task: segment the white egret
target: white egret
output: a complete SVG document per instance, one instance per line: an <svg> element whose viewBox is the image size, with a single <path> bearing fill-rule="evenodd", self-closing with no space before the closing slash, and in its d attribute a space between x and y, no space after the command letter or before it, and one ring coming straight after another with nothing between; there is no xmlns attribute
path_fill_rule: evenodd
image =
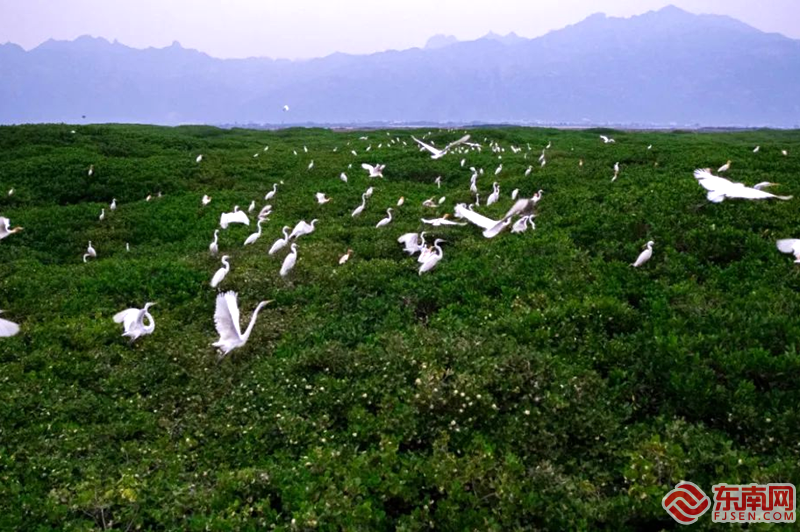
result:
<svg viewBox="0 0 800 532"><path fill-rule="evenodd" d="M282 109L283 109L284 112L288 112L290 109L289 105L284 105Z"/></svg>
<svg viewBox="0 0 800 532"><path fill-rule="evenodd" d="M314 160L311 160L311 161L308 166L307 170L309 171L313 169L314 167Z"/></svg>
<svg viewBox="0 0 800 532"><path fill-rule="evenodd" d="M760 146L756 146L753 151L753 153L758 153L760 150Z"/></svg>
<svg viewBox="0 0 800 532"><path fill-rule="evenodd" d="M258 219L257 224L257 232L251 234L245 241L243 245L245 246L253 244L261 237L262 233L262 224L265 219Z"/></svg>
<svg viewBox="0 0 800 532"><path fill-rule="evenodd" d="M272 191L269 192L265 195L264 200L267 201L271 200L275 195L276 193L278 184L274 182Z"/></svg>
<svg viewBox="0 0 800 532"><path fill-rule="evenodd" d="M104 220L105 216L105 208L102 208L99 216L99 220L102 221Z"/></svg>
<svg viewBox="0 0 800 532"><path fill-rule="evenodd" d="M607 144L611 144L615 143L615 140L604 135L600 135L600 137L606 145Z"/></svg>
<svg viewBox="0 0 800 532"><path fill-rule="evenodd" d="M397 241L404 245L404 251L412 255L421 251L424 245L424 232L419 235L416 233L406 233L399 237Z"/></svg>
<svg viewBox="0 0 800 532"><path fill-rule="evenodd" d="M437 186L437 189L440 189L442 180L441 176L438 176L434 181Z"/></svg>
<svg viewBox="0 0 800 532"><path fill-rule="evenodd" d="M319 192L315 194L315 195L317 202L321 205L331 201L331 198L325 197L327 196L323 193Z"/></svg>
<svg viewBox="0 0 800 532"><path fill-rule="evenodd" d="M387 217L386 217L382 219L376 224L376 228L384 227L385 226L389 224L392 220L392 208L388 208L386 212L387 212Z"/></svg>
<svg viewBox="0 0 800 532"><path fill-rule="evenodd" d="M224 279L230 270L230 265L228 261L229 257L228 255L223 255L221 260L223 267L219 268L212 278L210 285L212 288L216 288Z"/></svg>
<svg viewBox="0 0 800 532"><path fill-rule="evenodd" d="M439 244L445 242L444 240L440 239L436 239L434 243L435 253L431 253L427 258L422 264L419 270L419 275L420 275L433 269L443 257L443 251Z"/></svg>
<svg viewBox="0 0 800 532"><path fill-rule="evenodd" d="M13 322L0 318L0 337L10 337L16 335L20 331L19 325ZM0 312L1 313L4 311L0 310Z"/></svg>
<svg viewBox="0 0 800 532"><path fill-rule="evenodd" d="M118 313L113 316L113 322L123 325L123 332L122 336L129 338L132 343L142 336L152 334L155 328L155 324L153 316L149 312L149 308L157 304L148 302L142 309L136 308L129 308ZM149 323L145 325L145 318Z"/></svg>
<svg viewBox="0 0 800 532"><path fill-rule="evenodd" d="M502 165L501 163L495 171L495 176L499 175L502 171L503 167L503 163Z"/></svg>
<svg viewBox="0 0 800 532"><path fill-rule="evenodd" d="M313 219L310 224L302 220L295 226L290 235L288 239L295 239L308 234L314 232L315 228L315 223L319 220Z"/></svg>
<svg viewBox="0 0 800 532"><path fill-rule="evenodd" d="M782 150L781 151L782 155L784 156L788 156L788 151L784 149Z"/></svg>
<svg viewBox="0 0 800 532"><path fill-rule="evenodd" d="M636 268L641 266L651 259L653 253L653 249L654 241L649 241L646 245L646 249L638 256L635 262L630 265Z"/></svg>
<svg viewBox="0 0 800 532"><path fill-rule="evenodd" d="M420 221L424 224L431 225L435 227L446 226L464 226L468 224L460 222L455 222L449 219L449 212L441 217L436 219L427 219L421 218Z"/></svg>
<svg viewBox="0 0 800 532"><path fill-rule="evenodd" d="M353 251L352 249L348 249L346 254L340 257L339 261L339 265L343 265L349 260L352 255Z"/></svg>
<svg viewBox="0 0 800 532"><path fill-rule="evenodd" d="M435 208L439 205L435 202L433 197L431 197L423 202L422 205L425 207L431 208Z"/></svg>
<svg viewBox="0 0 800 532"><path fill-rule="evenodd" d="M4 239L13 234L23 230L23 228L18 226L12 229L10 227L10 222L9 218L4 217L0 217L0 240Z"/></svg>
<svg viewBox="0 0 800 532"><path fill-rule="evenodd" d="M397 207L403 206L405 199L404 197L400 197L397 202Z"/></svg>
<svg viewBox="0 0 800 532"><path fill-rule="evenodd" d="M292 243L290 252L285 258L282 264L280 271L280 276L285 277L293 269L296 263L297 259L297 247L296 243Z"/></svg>
<svg viewBox="0 0 800 532"><path fill-rule="evenodd" d="M207 206L212 200L212 198L211 197L207 195L203 195L201 202L203 206Z"/></svg>
<svg viewBox="0 0 800 532"><path fill-rule="evenodd" d="M365 191L365 195L367 199L368 199L372 196L374 191L373 187L370 187Z"/></svg>
<svg viewBox="0 0 800 532"><path fill-rule="evenodd" d="M88 170L87 174L90 178L93 174L94 170L94 165L90 165L89 169Z"/></svg>
<svg viewBox="0 0 800 532"><path fill-rule="evenodd" d="M200 163L202 161L203 157L203 155L201 154L196 157L196 163Z"/></svg>
<svg viewBox="0 0 800 532"><path fill-rule="evenodd" d="M13 195L14 193L14 188L12 188L8 190L8 195L9 197Z"/></svg>
<svg viewBox="0 0 800 532"><path fill-rule="evenodd" d="M247 329L242 333L240 326L240 313L237 298L237 293L231 291L217 295L214 319L216 329L221 338L211 345L220 351L220 358L224 358L231 350L244 346L249 338L261 309L272 301L263 301L259 303L253 312Z"/></svg>
<svg viewBox="0 0 800 532"><path fill-rule="evenodd" d="M86 254L92 258L96 258L97 256L96 250L93 246L91 240L90 242L89 240Z"/></svg>
<svg viewBox="0 0 800 532"><path fill-rule="evenodd" d="M345 172L342 172L340 175L340 180L346 183L348 182L348 178Z"/></svg>
<svg viewBox="0 0 800 532"><path fill-rule="evenodd" d="M511 198L512 200L516 200L518 196L519 192L519 189L515 189L512 191Z"/></svg>
<svg viewBox="0 0 800 532"><path fill-rule="evenodd" d="M533 221L533 215L527 215L518 219L512 226L511 233L518 234L524 232L528 229L529 224L535 230L535 225Z"/></svg>
<svg viewBox="0 0 800 532"><path fill-rule="evenodd" d="M447 145L442 149L440 150L431 145L427 144L412 136L412 139L424 150L426 150L432 154L430 159L439 159L443 157L451 150L456 147L469 141L471 135L465 135L465 136Z"/></svg>
<svg viewBox="0 0 800 532"><path fill-rule="evenodd" d="M613 176L611 181L613 182L617 179L620 172L620 168L619 163L618 161L614 166L614 176Z"/></svg>
<svg viewBox="0 0 800 532"><path fill-rule="evenodd" d="M795 259L794 263L800 263L800 239L781 239L783 240L778 240L776 244L779 251L783 253L790 254L794 255Z"/></svg>
<svg viewBox="0 0 800 532"><path fill-rule="evenodd" d="M112 198L112 201L109 207L111 211L115 211L117 207L117 203L115 198Z"/></svg>
<svg viewBox="0 0 800 532"><path fill-rule="evenodd" d="M382 178L384 177L382 173L386 165L376 164L375 166L364 163L361 165L364 170L367 170L369 173L369 177L374 178L378 177Z"/></svg>
<svg viewBox="0 0 800 532"><path fill-rule="evenodd" d="M748 187L740 183L735 183L724 178L712 175L709 169L696 169L694 175L700 185L708 191L707 195L707 199L714 203L720 203L726 199L748 199L752 200L767 199L791 200L793 196L779 196L760 190Z"/></svg>
<svg viewBox="0 0 800 532"><path fill-rule="evenodd" d="M246 212L239 210L239 205L236 205L233 212L223 213L220 218L220 227L223 229L227 229L230 224L243 224L249 226L250 224L249 219Z"/></svg>
<svg viewBox="0 0 800 532"><path fill-rule="evenodd" d="M212 256L216 256L218 252L218 244L219 230L215 230L214 233L214 239L209 246L209 251L211 255Z"/></svg>
<svg viewBox="0 0 800 532"><path fill-rule="evenodd" d="M366 193L362 195L362 204L352 211L351 216L352 217L356 217L358 216L364 211L366 203Z"/></svg>
<svg viewBox="0 0 800 532"><path fill-rule="evenodd" d="M283 234L283 238L280 238L274 242L267 254L272 255L287 245L289 241L288 233L291 228L288 226L284 226L282 230Z"/></svg>
<svg viewBox="0 0 800 532"><path fill-rule="evenodd" d="M765 182L761 182L753 186L754 189L758 190L762 190L769 187L776 186L779 184L775 183L774 183L766 181Z"/></svg>
<svg viewBox="0 0 800 532"><path fill-rule="evenodd" d="M529 165L525 172L524 176L527 177L529 177L533 170L533 167Z"/></svg>
<svg viewBox="0 0 800 532"><path fill-rule="evenodd" d="M733 161L729 160L727 162L718 169L718 173L722 173L726 172L730 169L732 162Z"/></svg>
<svg viewBox="0 0 800 532"><path fill-rule="evenodd" d="M259 219L268 217L271 213L272 209L272 205L265 205L259 212L258 217Z"/></svg>
<svg viewBox="0 0 800 532"><path fill-rule="evenodd" d="M252 200L248 208L248 213L252 213L254 210L256 206L255 200Z"/></svg>
<svg viewBox="0 0 800 532"><path fill-rule="evenodd" d="M494 181L493 186L493 191L487 199L486 205L489 206L495 203L499 200L500 192L500 188L498 183Z"/></svg>

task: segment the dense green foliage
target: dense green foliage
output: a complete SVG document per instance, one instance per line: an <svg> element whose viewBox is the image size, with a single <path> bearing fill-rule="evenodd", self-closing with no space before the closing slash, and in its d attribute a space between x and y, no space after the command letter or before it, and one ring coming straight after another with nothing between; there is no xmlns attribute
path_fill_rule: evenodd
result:
<svg viewBox="0 0 800 532"><path fill-rule="evenodd" d="M395 240L400 234L422 229L418 219L472 200L460 154L435 161L410 146L387 146L387 132L221 130L209 127L79 126L0 127L0 214L26 229L0 242L0 308L23 328L18 336L0 340L0 530L238 530L242 529L399 530L651 530L679 528L661 509L661 498L680 480L691 480L708 492L715 482L800 482L798 431L800 394L800 270L774 247L777 238L800 237L800 201L708 204L691 171L733 159L731 178L750 184L769 179L782 185L774 190L800 198L800 133L771 131L723 134L612 132L618 144L604 146L595 130L476 129L474 140L493 139L504 145L501 202L481 211L496 218L509 207L513 188L528 196L543 188L535 231L485 240L474 226L433 230L447 241L442 262L423 277ZM219 362L212 347L215 292L207 284L220 263L206 251L222 212L257 201L281 179L272 216L256 246L241 247L255 225L221 231L220 250L231 255L232 269L221 288L237 290L244 320L262 299L275 300L263 310L248 345ZM317 232L299 239L299 262L287 280L277 275L284 253L271 257L265 253L285 225L318 217ZM112 314L154 300L155 333L129 346ZM467 155L467 165L487 169L477 183L486 198L498 157L486 149ZM639 270L628 266L650 238L656 242L653 259ZM386 162L385 180L369 180L359 167L361 162ZM401 195L407 199L387 228L373 227ZM361 218L349 217L369 184L376 190ZM438 211L421 207L423 199L448 196ZM80 261L90 239L99 253L96 261ZM97 215L114 197L120 207L100 222ZM535 158L551 140L547 166L540 170ZM459 134L440 131L431 136L441 146ZM321 190L334 200L318 206L312 194ZM341 268L336 261L350 247L354 257ZM623 168L618 182L609 183L617 160ZM214 197L208 208L199 204L203 193ZM708 515L695 528L713 528ZM411 142L405 130L390 134ZM443 175L441 192L432 182Z"/></svg>

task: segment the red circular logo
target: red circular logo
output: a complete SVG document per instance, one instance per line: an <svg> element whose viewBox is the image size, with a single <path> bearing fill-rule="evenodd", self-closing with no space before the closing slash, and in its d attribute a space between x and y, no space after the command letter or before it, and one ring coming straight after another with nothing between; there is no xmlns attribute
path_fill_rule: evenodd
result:
<svg viewBox="0 0 800 532"><path fill-rule="evenodd" d="M711 507L711 501L699 487L690 482L682 481L662 499L662 506L673 518L677 522L684 525L689 525L694 523Z"/></svg>

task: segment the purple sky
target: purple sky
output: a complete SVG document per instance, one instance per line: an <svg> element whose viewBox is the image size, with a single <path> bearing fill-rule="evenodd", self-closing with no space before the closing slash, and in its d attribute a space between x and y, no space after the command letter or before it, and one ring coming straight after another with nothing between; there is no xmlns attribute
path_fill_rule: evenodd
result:
<svg viewBox="0 0 800 532"><path fill-rule="evenodd" d="M780 33L800 40L800 0L499 0L470 2L462 0L287 0L0 0L0 42L14 42L29 50L49 38L71 39L84 34L114 39L133 47L166 46L177 39L187 48L194 48L222 58L258 56L290 58L318 57L335 52L363 53L420 46L433 34L450 34L464 40L477 38L490 31L503 34L513 31L524 37L534 37L576 22L595 12L616 16L631 16L672 4L691 12L726 14L766 31Z"/></svg>

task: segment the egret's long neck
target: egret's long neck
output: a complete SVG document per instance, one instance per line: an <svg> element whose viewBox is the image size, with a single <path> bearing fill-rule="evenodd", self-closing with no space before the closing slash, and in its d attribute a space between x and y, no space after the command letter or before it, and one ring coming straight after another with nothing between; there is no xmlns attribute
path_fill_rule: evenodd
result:
<svg viewBox="0 0 800 532"><path fill-rule="evenodd" d="M247 328L242 336L245 341L248 339L251 332L254 327L259 312L266 304L265 302L261 302L255 309L252 314L251 319Z"/></svg>
<svg viewBox="0 0 800 532"><path fill-rule="evenodd" d="M227 271L229 271L230 267L229 263L227 259L222 259L222 261L221 261Z"/></svg>
<svg viewBox="0 0 800 532"><path fill-rule="evenodd" d="M153 332L155 328L155 324L152 316L148 311L144 311L141 319L142 323L144 329L148 334ZM149 323L146 327L143 322L146 317Z"/></svg>

